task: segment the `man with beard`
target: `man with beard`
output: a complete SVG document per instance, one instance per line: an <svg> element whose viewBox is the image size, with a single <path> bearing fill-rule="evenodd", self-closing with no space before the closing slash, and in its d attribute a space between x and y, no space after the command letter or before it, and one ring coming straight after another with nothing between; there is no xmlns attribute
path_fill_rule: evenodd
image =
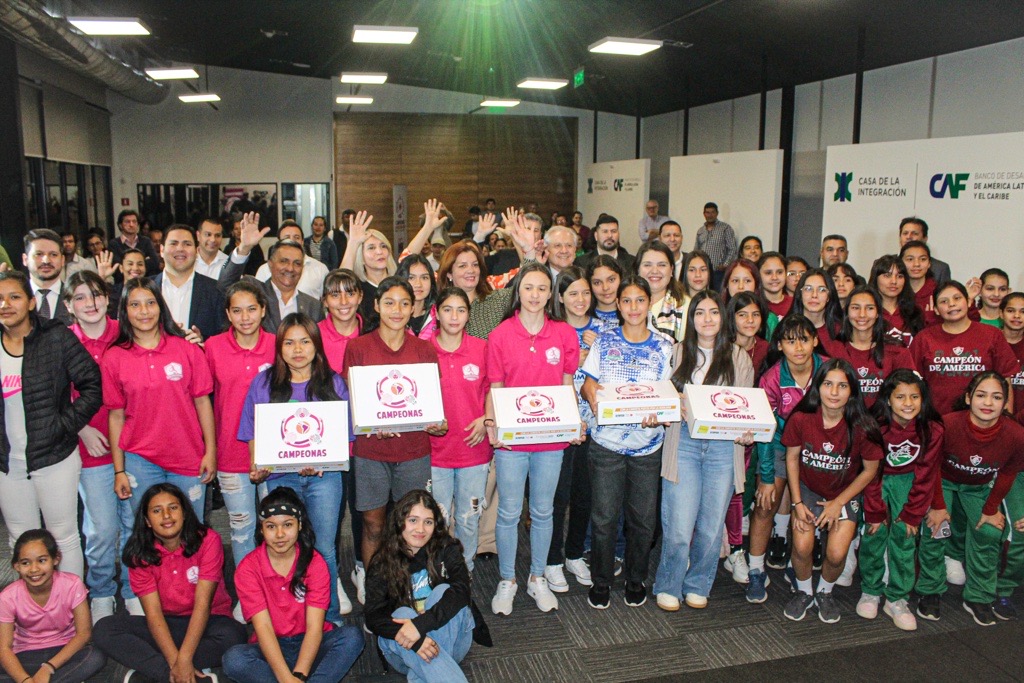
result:
<svg viewBox="0 0 1024 683"><path fill-rule="evenodd" d="M632 272L635 258L619 245L619 224L616 218L607 214L602 214L598 219L593 231L593 236L596 243L596 248L576 259L576 264L585 270L598 255L606 254L616 259L625 272Z"/></svg>
<svg viewBox="0 0 1024 683"><path fill-rule="evenodd" d="M61 246L61 237L54 231L47 229L37 229L29 232L24 239L25 252L23 256L23 264L28 268L32 290L36 300L36 312L43 319L57 319L70 326L74 321L67 307L63 305L63 286L61 275L64 264L64 258Z"/></svg>

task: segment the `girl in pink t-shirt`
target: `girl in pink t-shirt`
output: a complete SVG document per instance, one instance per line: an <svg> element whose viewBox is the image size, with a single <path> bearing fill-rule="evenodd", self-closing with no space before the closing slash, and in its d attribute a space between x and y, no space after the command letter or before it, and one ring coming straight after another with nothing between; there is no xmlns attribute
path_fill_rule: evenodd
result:
<svg viewBox="0 0 1024 683"><path fill-rule="evenodd" d="M95 642L110 658L154 681L190 682L205 678L209 668L219 666L226 649L246 641L246 628L231 617L231 601L225 589L223 575L224 552L220 535L200 522L185 494L173 484L161 483L152 486L142 495L132 532L125 547L123 561L128 567L132 589L142 602L145 616L132 616L121 613L99 620L94 629Z"/></svg>
<svg viewBox="0 0 1024 683"><path fill-rule="evenodd" d="M75 683L86 680L104 667L106 657L90 642L91 620L85 585L77 575L58 571L61 556L54 538L49 531L38 529L24 532L17 540L13 549L12 566L20 578L0 592L0 663L7 676L0 676L0 680L39 683Z"/></svg>

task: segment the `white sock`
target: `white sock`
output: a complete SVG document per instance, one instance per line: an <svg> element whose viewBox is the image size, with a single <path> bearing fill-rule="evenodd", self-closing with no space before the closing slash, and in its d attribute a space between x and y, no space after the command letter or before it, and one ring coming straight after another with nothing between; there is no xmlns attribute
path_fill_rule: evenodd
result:
<svg viewBox="0 0 1024 683"><path fill-rule="evenodd" d="M797 579L796 581L797 589L809 595L813 595L812 577L804 580Z"/></svg>
<svg viewBox="0 0 1024 683"><path fill-rule="evenodd" d="M825 593L831 593L834 586L836 582L831 582L827 581L822 578L819 578L818 587L818 592Z"/></svg>
<svg viewBox="0 0 1024 683"><path fill-rule="evenodd" d="M774 533L781 538L786 539L788 536L790 521L790 515L780 513L775 515L774 520Z"/></svg>
<svg viewBox="0 0 1024 683"><path fill-rule="evenodd" d="M765 561L765 553L757 556L753 555L749 555L749 567L750 571L758 570L762 572L764 571Z"/></svg>

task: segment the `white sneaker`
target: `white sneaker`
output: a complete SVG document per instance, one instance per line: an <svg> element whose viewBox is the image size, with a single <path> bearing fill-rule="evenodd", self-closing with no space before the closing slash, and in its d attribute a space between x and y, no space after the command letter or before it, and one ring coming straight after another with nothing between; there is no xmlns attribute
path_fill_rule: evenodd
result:
<svg viewBox="0 0 1024 683"><path fill-rule="evenodd" d="M353 609L353 606L351 601L344 589L342 583L340 576L337 580L336 584L339 602L339 613L342 615L346 615L351 613Z"/></svg>
<svg viewBox="0 0 1024 683"><path fill-rule="evenodd" d="M548 582L544 577L528 580L527 596L534 598L539 609L543 612L548 612L554 609L558 609L558 601L549 587Z"/></svg>
<svg viewBox="0 0 1024 683"><path fill-rule="evenodd" d="M836 584L840 586L847 587L852 586L855 572L858 564L855 550L852 546L847 555L843 571L837 579Z"/></svg>
<svg viewBox="0 0 1024 683"><path fill-rule="evenodd" d="M510 615L513 609L513 601L518 589L517 585L514 581L508 580L503 580L498 583L497 589L491 603L492 611L495 615L499 614Z"/></svg>
<svg viewBox="0 0 1024 683"><path fill-rule="evenodd" d="M90 607L93 626L103 618L114 614L116 605L115 598L111 596L112 597L94 598L90 601Z"/></svg>
<svg viewBox="0 0 1024 683"><path fill-rule="evenodd" d="M361 566L357 564L352 572L350 577L356 589L356 593L357 601L361 604L365 604L365 569Z"/></svg>
<svg viewBox="0 0 1024 683"><path fill-rule="evenodd" d="M875 619L878 613L880 597L867 594L862 594L856 606L856 611L857 615L865 619Z"/></svg>
<svg viewBox="0 0 1024 683"><path fill-rule="evenodd" d="M234 620L241 624L246 624L243 614L242 608L240 602L235 604L232 613Z"/></svg>
<svg viewBox="0 0 1024 683"><path fill-rule="evenodd" d="M916 618L908 605L907 600L904 599L892 602L887 601L883 609L884 613L892 618L895 625L900 629L906 631L914 631L918 628Z"/></svg>
<svg viewBox="0 0 1024 683"><path fill-rule="evenodd" d="M738 583L745 584L749 582L749 567L745 557L744 551L742 549L734 552L726 557L723 563L725 570L731 572L734 581Z"/></svg>
<svg viewBox="0 0 1024 683"><path fill-rule="evenodd" d="M623 570L624 563L624 559L619 557L615 557L614 564L614 576L616 577L620 576Z"/></svg>
<svg viewBox="0 0 1024 683"><path fill-rule="evenodd" d="M685 602L688 607L695 609L702 609L706 607L708 603L708 597L693 593L689 593L685 595Z"/></svg>
<svg viewBox="0 0 1024 683"><path fill-rule="evenodd" d="M544 576L551 591L559 593L568 593L569 587L563 571L563 565L547 565L544 571Z"/></svg>
<svg viewBox="0 0 1024 683"><path fill-rule="evenodd" d="M950 557L946 556L945 563L947 582L953 585L961 586L965 584L966 578L964 567L962 563Z"/></svg>
<svg viewBox="0 0 1024 683"><path fill-rule="evenodd" d="M130 599L125 599L125 607L131 616L145 616L145 613L139 598L135 597Z"/></svg>
<svg viewBox="0 0 1024 683"><path fill-rule="evenodd" d="M583 558L578 559L567 559L564 565L564 569L575 576L578 583L584 586L592 586L593 582L590 570Z"/></svg>
<svg viewBox="0 0 1024 683"><path fill-rule="evenodd" d="M672 595L667 593L658 593L656 596L656 605L664 611L675 612L680 610L681 604L679 599Z"/></svg>
<svg viewBox="0 0 1024 683"><path fill-rule="evenodd" d="M201 669L201 673L205 675L205 679L201 679L211 683L219 683L219 679L217 675L209 668ZM198 676L195 678L199 678Z"/></svg>

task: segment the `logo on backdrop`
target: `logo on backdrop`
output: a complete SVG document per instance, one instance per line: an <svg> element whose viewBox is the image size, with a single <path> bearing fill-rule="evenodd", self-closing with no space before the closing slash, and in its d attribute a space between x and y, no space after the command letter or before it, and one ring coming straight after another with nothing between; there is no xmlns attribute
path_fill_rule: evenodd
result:
<svg viewBox="0 0 1024 683"><path fill-rule="evenodd" d="M553 399L546 395L540 393L535 390L531 390L525 394L520 396L516 400L516 407L522 414L533 417L539 417L554 412L555 406Z"/></svg>
<svg viewBox="0 0 1024 683"><path fill-rule="evenodd" d="M376 390L379 401L385 406L398 409L416 405L417 393L416 383L396 369L391 371L377 383Z"/></svg>
<svg viewBox="0 0 1024 683"><path fill-rule="evenodd" d="M932 176L929 185L929 191L932 197L939 199L946 197L947 193L951 199L958 199L960 192L965 190L971 173L950 173L944 174L940 173Z"/></svg>
<svg viewBox="0 0 1024 683"><path fill-rule="evenodd" d="M835 173L835 180L837 184L837 188L833 200L841 202L848 202L852 201L852 195L850 187L853 181L853 172L847 173Z"/></svg>
<svg viewBox="0 0 1024 683"><path fill-rule="evenodd" d="M620 178L613 181L613 191L622 191L624 183L624 180Z"/></svg>
<svg viewBox="0 0 1024 683"><path fill-rule="evenodd" d="M307 448L321 443L324 432L324 424L322 420L305 408L300 408L281 422L281 437L286 444L295 448Z"/></svg>

